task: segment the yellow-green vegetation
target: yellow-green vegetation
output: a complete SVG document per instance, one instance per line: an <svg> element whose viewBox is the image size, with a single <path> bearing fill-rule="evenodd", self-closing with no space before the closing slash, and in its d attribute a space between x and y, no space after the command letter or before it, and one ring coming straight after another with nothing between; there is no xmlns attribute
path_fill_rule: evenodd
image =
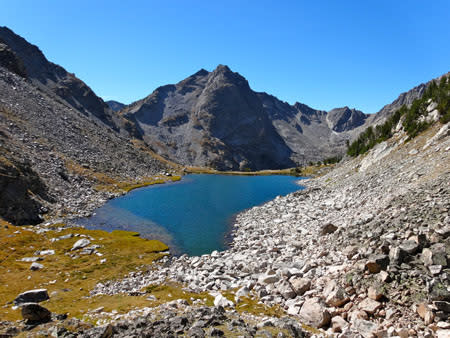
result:
<svg viewBox="0 0 450 338"><path fill-rule="evenodd" d="M205 305L212 306L214 298L207 292L198 293L194 293L183 290L183 285L173 282L169 281L162 285L152 285L145 287L142 291L146 292L146 298L150 295L155 296L156 300L152 301L147 301L147 306L151 306L154 307L173 300L182 299L186 300L191 305L193 300L203 300Z"/></svg>
<svg viewBox="0 0 450 338"><path fill-rule="evenodd" d="M281 307L277 305L271 306L267 306L262 303L256 298L245 297L241 297L235 307L237 312L242 313L248 313L256 315L261 315L275 317L280 317L286 314Z"/></svg>
<svg viewBox="0 0 450 338"><path fill-rule="evenodd" d="M131 182L117 182L112 185L97 185L94 187L98 190L119 191L128 192L135 189L147 186L158 184L163 184L169 182L175 182L181 180L181 176L177 175L171 176L160 176L143 178L142 180Z"/></svg>
<svg viewBox="0 0 450 338"><path fill-rule="evenodd" d="M124 180L118 177L110 176L104 173L96 172L90 168L86 168L72 161L66 161L66 166L69 172L83 176L96 183L94 187L97 191L106 191L119 193L128 192L134 189L151 185L177 181L181 180L181 176L177 175L170 176L160 175L149 177L144 177L137 180Z"/></svg>
<svg viewBox="0 0 450 338"><path fill-rule="evenodd" d="M39 288L47 288L51 299L42 304L51 311L57 313L68 313L72 316L81 317L88 311L102 306L107 311L116 310L120 312L125 312L137 307L149 306L149 301L142 297L122 295L89 297L89 291L99 282L120 278L131 272L160 258L165 254L161 252L168 249L166 245L158 241L140 238L136 233L121 231L114 231L110 233L103 231L78 228L71 228L60 231L53 230L41 234L37 234L23 227L16 227L1 221L0 226L0 305L0 318L7 320L15 320L20 318L20 311L12 309L12 302L18 294L27 290ZM70 250L73 245L82 235L92 239L90 243L100 245L99 251L103 256L91 255L81 255L77 258L73 258L69 255L78 253ZM25 257L33 257L36 251L48 249L56 250L54 255L40 256L45 259L39 262L44 265L44 269L37 271L30 271L31 263L19 261ZM52 242L51 239L72 233L77 236Z"/></svg>
<svg viewBox="0 0 450 338"><path fill-rule="evenodd" d="M336 164L322 164L318 165L311 165L303 167L298 167L299 176L312 177L317 177L323 175L333 168Z"/></svg>
<svg viewBox="0 0 450 338"><path fill-rule="evenodd" d="M265 175L289 175L298 176L299 172L295 168L291 168L275 170L248 171L220 171L215 169L204 167L186 167L183 171L187 173L200 174L209 174L232 175L254 176Z"/></svg>
<svg viewBox="0 0 450 338"><path fill-rule="evenodd" d="M240 297L239 302L235 303L235 310L240 313L248 313L250 314L267 316L278 317L285 315L284 311L280 306L276 305L270 307L260 302L258 298L244 297ZM235 292L238 290L232 290L230 291L222 292L222 295L230 301L235 302Z"/></svg>
<svg viewBox="0 0 450 338"><path fill-rule="evenodd" d="M151 285L143 289L146 293L155 296L156 300L151 302L149 306L157 306L172 300L179 299L185 299L191 304L193 299L199 299L204 301L204 305L209 306L213 306L214 299L208 292L194 293L183 291L183 286L180 284L172 282L167 282L163 285ZM257 298L241 297L239 301L235 306L235 310L240 313L248 313L258 315L272 316L279 317L285 315L283 309L277 305L270 307L259 302ZM231 301L234 302L235 293L231 290L226 292L222 292L222 295Z"/></svg>

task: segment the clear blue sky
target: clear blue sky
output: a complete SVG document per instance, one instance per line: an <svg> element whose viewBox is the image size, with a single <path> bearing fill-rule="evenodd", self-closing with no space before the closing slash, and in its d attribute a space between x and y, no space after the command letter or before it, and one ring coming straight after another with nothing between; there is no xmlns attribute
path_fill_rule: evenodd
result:
<svg viewBox="0 0 450 338"><path fill-rule="evenodd" d="M346 105L372 113L393 100L402 92L450 70L450 0L368 1L329 1L203 0L140 1L108 0L0 0L0 25L5 25L41 48L49 60L59 64L82 79L101 97L129 103L146 96L158 86L179 81L202 68L212 70L219 64L224 64L246 77L254 90L267 92L290 103L299 101L318 109L328 109Z"/></svg>

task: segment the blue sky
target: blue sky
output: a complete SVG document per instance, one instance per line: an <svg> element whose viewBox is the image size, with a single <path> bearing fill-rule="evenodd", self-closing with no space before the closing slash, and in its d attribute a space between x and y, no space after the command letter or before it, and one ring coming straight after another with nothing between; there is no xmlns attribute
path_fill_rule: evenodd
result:
<svg viewBox="0 0 450 338"><path fill-rule="evenodd" d="M0 0L0 25L5 25L41 48L49 60L61 65L87 83L99 96L128 103L144 97L161 85L177 82L203 68L211 71L219 64L224 64L246 77L254 90L268 92L289 103L298 101L319 109L327 110L346 105L373 113L396 98L400 93L440 75L450 70L450 0L418 1L414 0L402 1L290 1L242 0L218 1L176 0L166 1L80 0L74 1L38 0Z"/></svg>

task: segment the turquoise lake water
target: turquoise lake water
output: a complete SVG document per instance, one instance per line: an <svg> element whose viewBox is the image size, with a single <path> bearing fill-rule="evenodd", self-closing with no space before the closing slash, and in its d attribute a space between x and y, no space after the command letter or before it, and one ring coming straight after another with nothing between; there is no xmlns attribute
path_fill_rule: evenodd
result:
<svg viewBox="0 0 450 338"><path fill-rule="evenodd" d="M119 229L139 232L142 237L161 240L169 246L172 254L178 254L199 255L209 253L215 250L224 250L228 242L233 218L239 212L275 198L279 195L285 195L303 188L297 184L298 177L276 175L266 176L193 175L192 175L187 175L179 182L151 186L134 190L126 195L109 201L103 206L95 211L92 217L81 219L76 222L89 228L100 229L109 231Z"/></svg>

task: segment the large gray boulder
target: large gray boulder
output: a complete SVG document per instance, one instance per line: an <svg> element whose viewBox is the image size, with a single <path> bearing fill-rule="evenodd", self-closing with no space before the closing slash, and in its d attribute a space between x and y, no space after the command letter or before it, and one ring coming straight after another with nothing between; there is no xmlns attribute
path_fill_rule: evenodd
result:
<svg viewBox="0 0 450 338"><path fill-rule="evenodd" d="M23 319L33 322L46 322L51 320L51 312L47 309L38 304L34 303L24 303L21 307L21 312Z"/></svg>

